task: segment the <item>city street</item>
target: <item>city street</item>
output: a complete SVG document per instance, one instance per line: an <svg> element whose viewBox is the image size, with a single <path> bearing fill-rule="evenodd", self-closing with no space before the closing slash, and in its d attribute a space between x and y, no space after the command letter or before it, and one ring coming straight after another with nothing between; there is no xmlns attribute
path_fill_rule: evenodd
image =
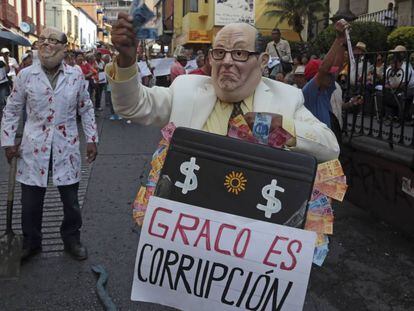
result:
<svg viewBox="0 0 414 311"><path fill-rule="evenodd" d="M134 265L140 229L133 223L131 205L140 183L145 181L149 166L149 160L160 138L159 128L144 127L120 121L109 121L106 111L97 118L100 131L99 155L92 167L84 166L80 193L83 215L82 239L89 249L89 259L82 262L74 261L64 253L58 234L61 215L60 203L55 189L51 186L45 203L44 224L44 252L23 265L19 280L0 281L0 310L104 310L95 293L97 277L91 270L91 265L102 264L109 274L108 292L119 310L172 310L159 305L130 301ZM329 244L330 251L324 265L312 269L304 310L414 310L414 246L413 241L356 207L346 202L334 205L335 213L334 233ZM2 150L0 157L0 230L4 231L7 184L7 164ZM19 197L16 201L15 228L19 230ZM21 193L17 186L17 197Z"/></svg>

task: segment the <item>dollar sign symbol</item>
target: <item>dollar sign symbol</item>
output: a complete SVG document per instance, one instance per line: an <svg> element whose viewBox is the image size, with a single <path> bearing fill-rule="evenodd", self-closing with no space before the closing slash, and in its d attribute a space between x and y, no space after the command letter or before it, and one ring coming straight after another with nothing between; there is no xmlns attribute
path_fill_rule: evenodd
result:
<svg viewBox="0 0 414 311"><path fill-rule="evenodd" d="M199 170L200 167L195 163L196 159L195 157L191 157L190 161L184 162L181 164L180 169L181 173L185 175L185 178L184 183L176 181L175 186L182 188L182 193L185 194L189 191L195 190L198 186L198 182L197 177L194 172L195 170Z"/></svg>
<svg viewBox="0 0 414 311"><path fill-rule="evenodd" d="M267 200L267 205L257 204L257 208L265 212L265 217L267 218L271 218L272 214L277 213L281 210L282 206L280 200L275 197L276 191L282 192L282 194L285 190L284 188L277 186L277 180L273 178L272 183L268 185L263 187L262 192L263 197Z"/></svg>

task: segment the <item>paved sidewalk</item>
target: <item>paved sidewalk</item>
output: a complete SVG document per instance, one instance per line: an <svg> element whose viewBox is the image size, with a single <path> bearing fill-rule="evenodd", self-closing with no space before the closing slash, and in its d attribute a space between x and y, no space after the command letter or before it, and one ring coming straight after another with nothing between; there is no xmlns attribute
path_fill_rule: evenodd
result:
<svg viewBox="0 0 414 311"><path fill-rule="evenodd" d="M63 253L59 256L47 258L38 256L23 266L21 278L15 281L0 281L0 310L10 311L19 310L103 310L95 292L96 278L90 268L92 264L102 264L109 273L108 292L120 310L173 310L156 304L130 302L130 295L139 230L133 223L131 215L131 204L140 182L145 180L149 165L149 160L160 138L159 129L152 127L143 127L121 121L111 121L98 118L101 133L98 158L92 168L83 208L83 217L84 221L82 237L89 250L89 259L83 262L76 262ZM348 203L335 207L335 234L331 240L330 246L331 250L323 267L313 267L304 310L414 310L414 243L364 212ZM3 153L0 153L0 181L5 181L3 170L6 166Z"/></svg>

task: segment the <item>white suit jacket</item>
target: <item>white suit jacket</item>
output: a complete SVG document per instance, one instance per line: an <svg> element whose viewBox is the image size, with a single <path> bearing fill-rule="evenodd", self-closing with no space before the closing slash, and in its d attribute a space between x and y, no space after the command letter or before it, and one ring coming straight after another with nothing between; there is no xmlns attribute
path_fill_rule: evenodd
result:
<svg viewBox="0 0 414 311"><path fill-rule="evenodd" d="M4 111L1 126L1 143L3 147L15 145L15 137L23 107L26 107L27 116L20 148L20 156L18 162L16 179L23 184L43 187L47 187L49 163L52 153L53 169L53 184L57 186L69 185L80 181L81 173L81 156L79 148L79 138L76 117L77 113L81 115L83 128L87 142L94 142L98 141L93 105L85 86L83 74L73 67L64 65L64 73L59 75L56 88L52 89L50 82L41 67L39 62L22 70L18 75L15 81L13 90L7 101Z"/></svg>
<svg viewBox="0 0 414 311"><path fill-rule="evenodd" d="M195 75L183 75L178 77L169 88L161 87L148 88L138 83L137 76L125 81L119 82L109 78L112 88L112 98L115 111L123 117L145 125L154 124L161 126L173 121L175 125L197 129L202 129L214 107L217 99L210 77ZM339 148L336 138L331 130L312 115L303 105L304 99L301 90L288 85L265 78L262 78L254 93L253 108L255 112L265 112L281 114L285 118L291 118L295 125L297 145L291 150L307 153L313 155L320 161L325 161L337 158L339 154Z"/></svg>

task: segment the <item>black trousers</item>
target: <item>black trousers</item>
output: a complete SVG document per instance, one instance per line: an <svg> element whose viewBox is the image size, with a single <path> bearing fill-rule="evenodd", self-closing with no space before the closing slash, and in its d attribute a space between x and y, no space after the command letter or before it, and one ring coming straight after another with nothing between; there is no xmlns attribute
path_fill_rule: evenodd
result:
<svg viewBox="0 0 414 311"><path fill-rule="evenodd" d="M105 86L106 85L102 83L100 83L95 84L95 108L100 108L101 106L101 100L102 94Z"/></svg>
<svg viewBox="0 0 414 311"><path fill-rule="evenodd" d="M47 188L27 185L22 183L21 185L22 191L22 195L21 199L22 205L22 219L23 241L23 248L36 248L41 246L42 233L41 233L44 198ZM64 243L68 244L80 242L80 230L82 223L81 212L78 200L78 193L79 183L65 186L58 186L58 188L63 205L64 217L60 229L61 236Z"/></svg>

